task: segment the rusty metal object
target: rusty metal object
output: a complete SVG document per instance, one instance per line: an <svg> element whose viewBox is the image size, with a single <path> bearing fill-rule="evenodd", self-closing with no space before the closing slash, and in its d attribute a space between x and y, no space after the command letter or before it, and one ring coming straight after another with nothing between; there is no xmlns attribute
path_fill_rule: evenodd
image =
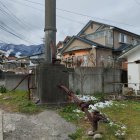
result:
<svg viewBox="0 0 140 140"><path fill-rule="evenodd" d="M29 77L29 74L26 74L28 75L24 75L26 76L21 79L21 81L9 92L15 91L24 80Z"/></svg>
<svg viewBox="0 0 140 140"><path fill-rule="evenodd" d="M51 51L52 55L51 53L52 59L52 64L58 63L59 65L61 61L61 60L56 58L55 47L55 45L53 41L51 41L50 44Z"/></svg>
<svg viewBox="0 0 140 140"><path fill-rule="evenodd" d="M19 83L9 92L11 92L15 91L26 78L28 82L27 85L28 83L28 100L31 100L31 91L32 89L36 89L36 87L32 87L34 86L30 85L31 83L31 76L34 74L27 74L26 76L25 74L25 78L24 76Z"/></svg>
<svg viewBox="0 0 140 140"><path fill-rule="evenodd" d="M88 111L89 105L89 103L84 102L79 99L74 93L74 92L69 90L68 88L63 85L59 85L58 87L64 90L68 95L69 96L73 99L73 100L79 107L84 113L85 111L85 113L87 116L89 120L90 121L93 128L93 132L97 131L98 129L98 123L101 119L103 122L107 122L107 118L102 114L98 111L95 111L91 113Z"/></svg>

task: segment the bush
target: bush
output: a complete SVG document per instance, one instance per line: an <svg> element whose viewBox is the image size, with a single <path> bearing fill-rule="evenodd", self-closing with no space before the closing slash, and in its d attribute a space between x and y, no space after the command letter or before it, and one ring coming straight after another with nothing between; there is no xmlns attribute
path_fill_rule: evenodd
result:
<svg viewBox="0 0 140 140"><path fill-rule="evenodd" d="M105 94L100 92L96 92L94 95L98 100L99 101L104 101L105 99Z"/></svg>
<svg viewBox="0 0 140 140"><path fill-rule="evenodd" d="M76 95L80 95L80 89L77 89L76 91Z"/></svg>
<svg viewBox="0 0 140 140"><path fill-rule="evenodd" d="M6 93L7 91L6 87L2 85L1 87L0 85L0 93Z"/></svg>

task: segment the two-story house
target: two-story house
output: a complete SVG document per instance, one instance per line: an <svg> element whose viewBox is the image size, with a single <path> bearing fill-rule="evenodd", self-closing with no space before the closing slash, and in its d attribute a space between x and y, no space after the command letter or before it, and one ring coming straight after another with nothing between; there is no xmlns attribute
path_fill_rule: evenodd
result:
<svg viewBox="0 0 140 140"><path fill-rule="evenodd" d="M117 63L116 58L118 56L126 49L127 49L133 45L136 45L140 43L140 35L135 34L130 32L111 25L106 24L97 22L95 21L89 21L77 35L69 39L66 44L62 47L60 52L62 61L64 63L71 67L78 65L85 66L94 66L98 67L105 66L113 66Z"/></svg>

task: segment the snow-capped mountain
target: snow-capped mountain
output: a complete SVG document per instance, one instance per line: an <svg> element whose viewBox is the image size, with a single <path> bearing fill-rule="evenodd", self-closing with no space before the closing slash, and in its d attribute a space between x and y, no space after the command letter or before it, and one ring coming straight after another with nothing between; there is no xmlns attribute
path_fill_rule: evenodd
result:
<svg viewBox="0 0 140 140"><path fill-rule="evenodd" d="M44 44L37 45L33 45L27 46L22 44L20 45L8 44L0 43L0 50L4 51L9 52L9 55L14 56L18 54L18 55L23 56L29 56L42 53L44 52Z"/></svg>

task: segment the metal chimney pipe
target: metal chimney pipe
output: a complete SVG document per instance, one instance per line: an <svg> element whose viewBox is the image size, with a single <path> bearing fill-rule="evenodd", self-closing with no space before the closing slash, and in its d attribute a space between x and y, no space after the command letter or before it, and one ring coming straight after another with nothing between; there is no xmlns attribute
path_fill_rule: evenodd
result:
<svg viewBox="0 0 140 140"><path fill-rule="evenodd" d="M55 58L56 56L56 30L57 32L56 27L56 0L45 0L45 30L44 28L45 34L45 61L48 63L52 63L52 53L54 53ZM52 51L51 44L52 43L54 48L53 49ZM52 52L53 51L55 52Z"/></svg>

